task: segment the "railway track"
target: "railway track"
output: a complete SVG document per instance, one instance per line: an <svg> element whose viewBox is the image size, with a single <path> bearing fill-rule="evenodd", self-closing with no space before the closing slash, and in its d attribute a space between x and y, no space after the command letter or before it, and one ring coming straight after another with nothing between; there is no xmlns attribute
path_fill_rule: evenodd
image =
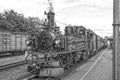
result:
<svg viewBox="0 0 120 80"><path fill-rule="evenodd" d="M7 58L12 57L21 56L25 54L20 54L14 55L7 53L9 54L0 54L0 58Z"/></svg>
<svg viewBox="0 0 120 80"><path fill-rule="evenodd" d="M11 68L21 65L23 65L27 63L27 61L21 61L13 63L0 66L0 71Z"/></svg>
<svg viewBox="0 0 120 80"><path fill-rule="evenodd" d="M39 78L34 75L30 74L28 74L16 80L61 80L66 76L71 73L80 66L84 64L89 60L92 58L94 57L92 57L91 56L88 60L82 61L75 65L71 67L69 71L64 71L66 72L62 75L57 77L58 78L50 77L49 78L43 77L39 77ZM96 57L100 56L100 53L103 51L103 50L99 52L99 54L96 54L93 56Z"/></svg>

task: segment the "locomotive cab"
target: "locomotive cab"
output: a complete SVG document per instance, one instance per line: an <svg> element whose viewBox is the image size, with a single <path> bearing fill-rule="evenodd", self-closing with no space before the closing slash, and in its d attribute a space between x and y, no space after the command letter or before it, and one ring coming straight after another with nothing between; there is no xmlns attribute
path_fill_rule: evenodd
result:
<svg viewBox="0 0 120 80"><path fill-rule="evenodd" d="M80 26L79 25L76 29L76 32L77 36L76 37L83 40L84 38L85 40L86 33L85 35L86 31L85 33L86 29L84 27Z"/></svg>

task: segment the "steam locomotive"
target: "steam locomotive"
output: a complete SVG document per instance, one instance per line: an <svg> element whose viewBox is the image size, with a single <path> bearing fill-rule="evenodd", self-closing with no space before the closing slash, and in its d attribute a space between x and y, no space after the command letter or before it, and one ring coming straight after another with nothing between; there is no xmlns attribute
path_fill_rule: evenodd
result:
<svg viewBox="0 0 120 80"><path fill-rule="evenodd" d="M104 39L94 33L93 31L82 26L72 26L70 25L65 27L65 33L64 35L60 33L59 28L60 27L53 27L54 25L54 14L51 10L48 14L48 25L46 25L44 29L38 34L35 34L29 38L26 42L28 49L27 53L28 53L30 57L28 58L29 62L27 68L27 70L28 72L38 76L44 76L49 77L53 76L55 77L62 74L67 70L69 70L71 66L75 66L78 63L84 60L86 60L91 56L92 56L100 50L107 47L107 40Z"/></svg>

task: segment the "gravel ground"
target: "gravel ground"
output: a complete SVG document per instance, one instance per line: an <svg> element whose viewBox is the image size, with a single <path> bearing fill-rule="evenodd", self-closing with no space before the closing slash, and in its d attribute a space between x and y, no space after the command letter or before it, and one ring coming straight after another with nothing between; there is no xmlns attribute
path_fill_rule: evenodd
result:
<svg viewBox="0 0 120 80"><path fill-rule="evenodd" d="M1 58L0 61L0 66L3 65L4 65L16 62L23 61L24 59L24 55L20 55L20 56L11 57L7 58L9 57L5 58Z"/></svg>
<svg viewBox="0 0 120 80"><path fill-rule="evenodd" d="M27 66L28 65L23 65L13 68L2 71L0 71L0 80L15 80L19 77L24 75L27 74L27 68L26 70Z"/></svg>
<svg viewBox="0 0 120 80"><path fill-rule="evenodd" d="M113 80L111 79L112 77L112 56L111 52L113 51L110 50L109 50L102 51L105 53L102 57L94 67L87 75L84 79L82 79L83 80ZM89 60L88 61L88 62L84 64L68 75L62 80L80 80L85 75L95 62L97 60L98 56L99 55L96 56L93 58Z"/></svg>

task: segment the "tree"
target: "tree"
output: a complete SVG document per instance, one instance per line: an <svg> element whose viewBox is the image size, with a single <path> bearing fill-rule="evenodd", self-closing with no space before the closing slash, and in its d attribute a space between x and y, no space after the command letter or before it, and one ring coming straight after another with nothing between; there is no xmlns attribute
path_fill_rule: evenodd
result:
<svg viewBox="0 0 120 80"><path fill-rule="evenodd" d="M0 13L0 27L7 30L11 31L22 32L30 32L28 33L34 32L38 32L36 31L40 32L39 31L41 28L40 29L41 25L41 20L37 17L33 17L25 18L23 14L20 14L16 12L13 10L5 10L4 13Z"/></svg>

